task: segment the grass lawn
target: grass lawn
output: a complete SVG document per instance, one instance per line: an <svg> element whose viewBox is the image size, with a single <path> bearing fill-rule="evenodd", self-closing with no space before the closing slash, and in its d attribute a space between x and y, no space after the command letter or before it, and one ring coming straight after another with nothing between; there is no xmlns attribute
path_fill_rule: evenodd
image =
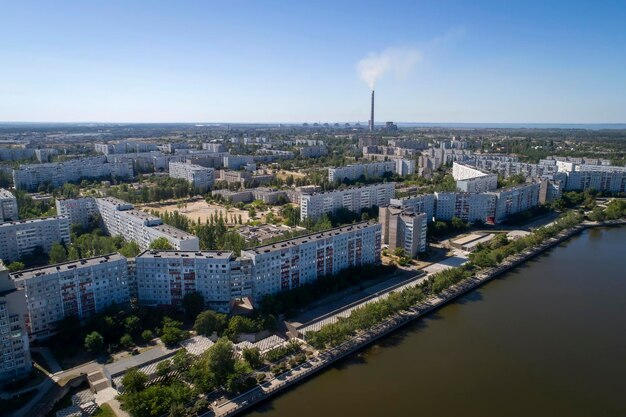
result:
<svg viewBox="0 0 626 417"><path fill-rule="evenodd" d="M115 413L109 405L105 403L95 412L92 417L117 417Z"/></svg>

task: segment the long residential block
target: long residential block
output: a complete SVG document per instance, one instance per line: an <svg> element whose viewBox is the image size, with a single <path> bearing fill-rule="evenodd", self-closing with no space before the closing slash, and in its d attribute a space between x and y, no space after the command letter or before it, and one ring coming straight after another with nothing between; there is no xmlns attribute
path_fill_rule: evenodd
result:
<svg viewBox="0 0 626 417"><path fill-rule="evenodd" d="M358 213L362 210L376 206L380 207L389 204L390 199L394 197L395 193L395 183L382 183L358 187L352 187L341 190L310 194L301 196L300 200L301 220L309 218L313 220L317 219L325 214L332 214L341 208L345 208Z"/></svg>
<svg viewBox="0 0 626 417"><path fill-rule="evenodd" d="M27 318L26 323L29 332L33 338L45 338L54 333L58 322L66 317L74 316L82 320L89 317L113 304L125 304L130 302L130 288L127 259L119 254L107 255L17 272L10 275L17 287L24 291L27 300L26 311Z"/></svg>
<svg viewBox="0 0 626 417"><path fill-rule="evenodd" d="M71 223L85 225L93 216L99 215L104 231L112 236L122 235L126 240L135 241L143 250L147 249L154 240L163 237L169 241L173 248L181 250L199 250L199 239L193 235L163 223L160 218L140 210L135 209L132 204L113 197L99 198L88 197L76 199L60 199L56 201L57 212L69 217Z"/></svg>
<svg viewBox="0 0 626 417"><path fill-rule="evenodd" d="M7 261L14 261L31 254L39 247L46 253L49 251L53 243L70 243L70 222L68 217L64 216L51 217L14 221L0 224L0 259Z"/></svg>
<svg viewBox="0 0 626 417"><path fill-rule="evenodd" d="M509 216L529 209L538 205L541 185L540 183L533 183L517 186L509 187L498 190L487 194L496 196L495 222L498 223L504 220Z"/></svg>
<svg viewBox="0 0 626 417"><path fill-rule="evenodd" d="M385 173L395 173L402 176L415 174L415 161L407 159L397 159L388 161L366 163L354 164L329 169L329 182L340 182L345 179L350 180L356 180L361 177L366 178L382 178Z"/></svg>
<svg viewBox="0 0 626 417"><path fill-rule="evenodd" d="M252 283L253 295L254 300L258 300L267 295L294 288L307 283L313 282L323 276L335 274L344 269L369 264L375 264L380 262L381 239L381 225L376 223L363 222L347 226L328 230L321 232L258 247L242 251L242 258L251 259L253 267Z"/></svg>
<svg viewBox="0 0 626 417"><path fill-rule="evenodd" d="M27 376L31 369L31 359L29 349L29 342L27 330L24 319L26 308L26 300L24 292L17 289L9 276L8 270L0 262L0 383Z"/></svg>
<svg viewBox="0 0 626 417"><path fill-rule="evenodd" d="M71 160L65 162L21 165L18 169L13 169L13 179L15 188L32 191L37 190L40 185L50 184L55 187L59 187L66 183L78 182L83 179L114 178L133 178L133 167L131 162L109 163L106 162L106 157L101 157L79 158Z"/></svg>

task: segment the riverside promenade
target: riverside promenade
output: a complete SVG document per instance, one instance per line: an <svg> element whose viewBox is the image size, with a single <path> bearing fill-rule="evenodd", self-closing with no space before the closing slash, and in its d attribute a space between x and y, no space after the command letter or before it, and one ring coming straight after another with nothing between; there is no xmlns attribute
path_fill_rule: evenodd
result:
<svg viewBox="0 0 626 417"><path fill-rule="evenodd" d="M302 381L338 361L365 347L390 333L457 298L493 279L505 272L555 246L590 227L604 227L622 225L626 225L626 221L622 220L601 222L586 222L565 231L535 247L509 257L496 267L482 270L478 275L466 279L444 291L436 297L432 297L416 306L396 314L388 319L365 331L359 333L339 346L321 352L316 356L304 363L231 400L213 408L202 416L233 416L242 412L261 402Z"/></svg>

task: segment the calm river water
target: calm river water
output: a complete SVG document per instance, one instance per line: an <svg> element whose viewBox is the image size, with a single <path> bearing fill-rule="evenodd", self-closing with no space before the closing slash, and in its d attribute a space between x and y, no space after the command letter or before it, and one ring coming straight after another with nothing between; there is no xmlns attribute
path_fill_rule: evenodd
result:
<svg viewBox="0 0 626 417"><path fill-rule="evenodd" d="M380 342L260 406L247 416L281 417L384 416L544 417L626 417L626 227L621 228L589 230L453 303L397 332Z"/></svg>

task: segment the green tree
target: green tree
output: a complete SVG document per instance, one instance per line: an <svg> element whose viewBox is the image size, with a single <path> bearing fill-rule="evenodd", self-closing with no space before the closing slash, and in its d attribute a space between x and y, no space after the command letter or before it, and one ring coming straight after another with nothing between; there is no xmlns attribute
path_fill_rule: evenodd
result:
<svg viewBox="0 0 626 417"><path fill-rule="evenodd" d="M165 360L160 362L157 364L157 375L160 377L164 377L168 375L172 370L172 362L169 360Z"/></svg>
<svg viewBox="0 0 626 417"><path fill-rule="evenodd" d="M66 262L68 258L67 252L64 246L57 242L54 242L51 246L49 253L49 262L52 264Z"/></svg>
<svg viewBox="0 0 626 417"><path fill-rule="evenodd" d="M141 325L141 321L138 316L133 315L129 315L131 316L126 317L124 321L124 327L127 333L131 335L135 335L137 334L139 330Z"/></svg>
<svg viewBox="0 0 626 417"><path fill-rule="evenodd" d="M144 373L140 371L136 368L129 368L126 373L122 379L122 383L125 392L134 393L144 390L145 386L148 381L148 376Z"/></svg>
<svg viewBox="0 0 626 417"><path fill-rule="evenodd" d="M127 349L133 346L134 344L132 336L128 334L124 334L120 339L120 343L123 347Z"/></svg>
<svg viewBox="0 0 626 417"><path fill-rule="evenodd" d="M161 334L161 338L162 342L169 346L175 345L188 337L188 332L182 330L182 323L174 320L168 317L164 317L163 321L163 325Z"/></svg>
<svg viewBox="0 0 626 417"><path fill-rule="evenodd" d="M216 343L207 350L208 366L208 370L214 377L215 382L219 386L224 386L230 375L234 374L236 360L234 346L232 342L226 338L220 338Z"/></svg>
<svg viewBox="0 0 626 417"><path fill-rule="evenodd" d="M141 334L142 339L146 342L148 342L152 340L154 335L152 331L148 329L145 329Z"/></svg>
<svg viewBox="0 0 626 417"><path fill-rule="evenodd" d="M16 272L25 269L25 265L23 262L17 261L15 261L6 266L11 273Z"/></svg>
<svg viewBox="0 0 626 417"><path fill-rule="evenodd" d="M251 368L256 369L260 367L263 363L261 356L260 350L255 347L253 348L244 348L242 352L243 359L246 361Z"/></svg>
<svg viewBox="0 0 626 417"><path fill-rule="evenodd" d="M136 242L132 241L125 243L119 250L120 254L128 258L136 257L141 251L141 250L139 246Z"/></svg>
<svg viewBox="0 0 626 417"><path fill-rule="evenodd" d="M92 353L97 353L103 348L104 340L101 334L95 331L93 331L86 336L84 341L84 345L87 350Z"/></svg>
<svg viewBox="0 0 626 417"><path fill-rule="evenodd" d="M227 315L210 310L206 310L197 315L194 326L194 330L199 334L209 336L211 336L214 331L218 333L218 335L222 333L227 326L228 322Z"/></svg>
<svg viewBox="0 0 626 417"><path fill-rule="evenodd" d="M173 249L173 248L169 241L164 237L160 237L156 239L150 244L150 249L159 250L169 250Z"/></svg>

